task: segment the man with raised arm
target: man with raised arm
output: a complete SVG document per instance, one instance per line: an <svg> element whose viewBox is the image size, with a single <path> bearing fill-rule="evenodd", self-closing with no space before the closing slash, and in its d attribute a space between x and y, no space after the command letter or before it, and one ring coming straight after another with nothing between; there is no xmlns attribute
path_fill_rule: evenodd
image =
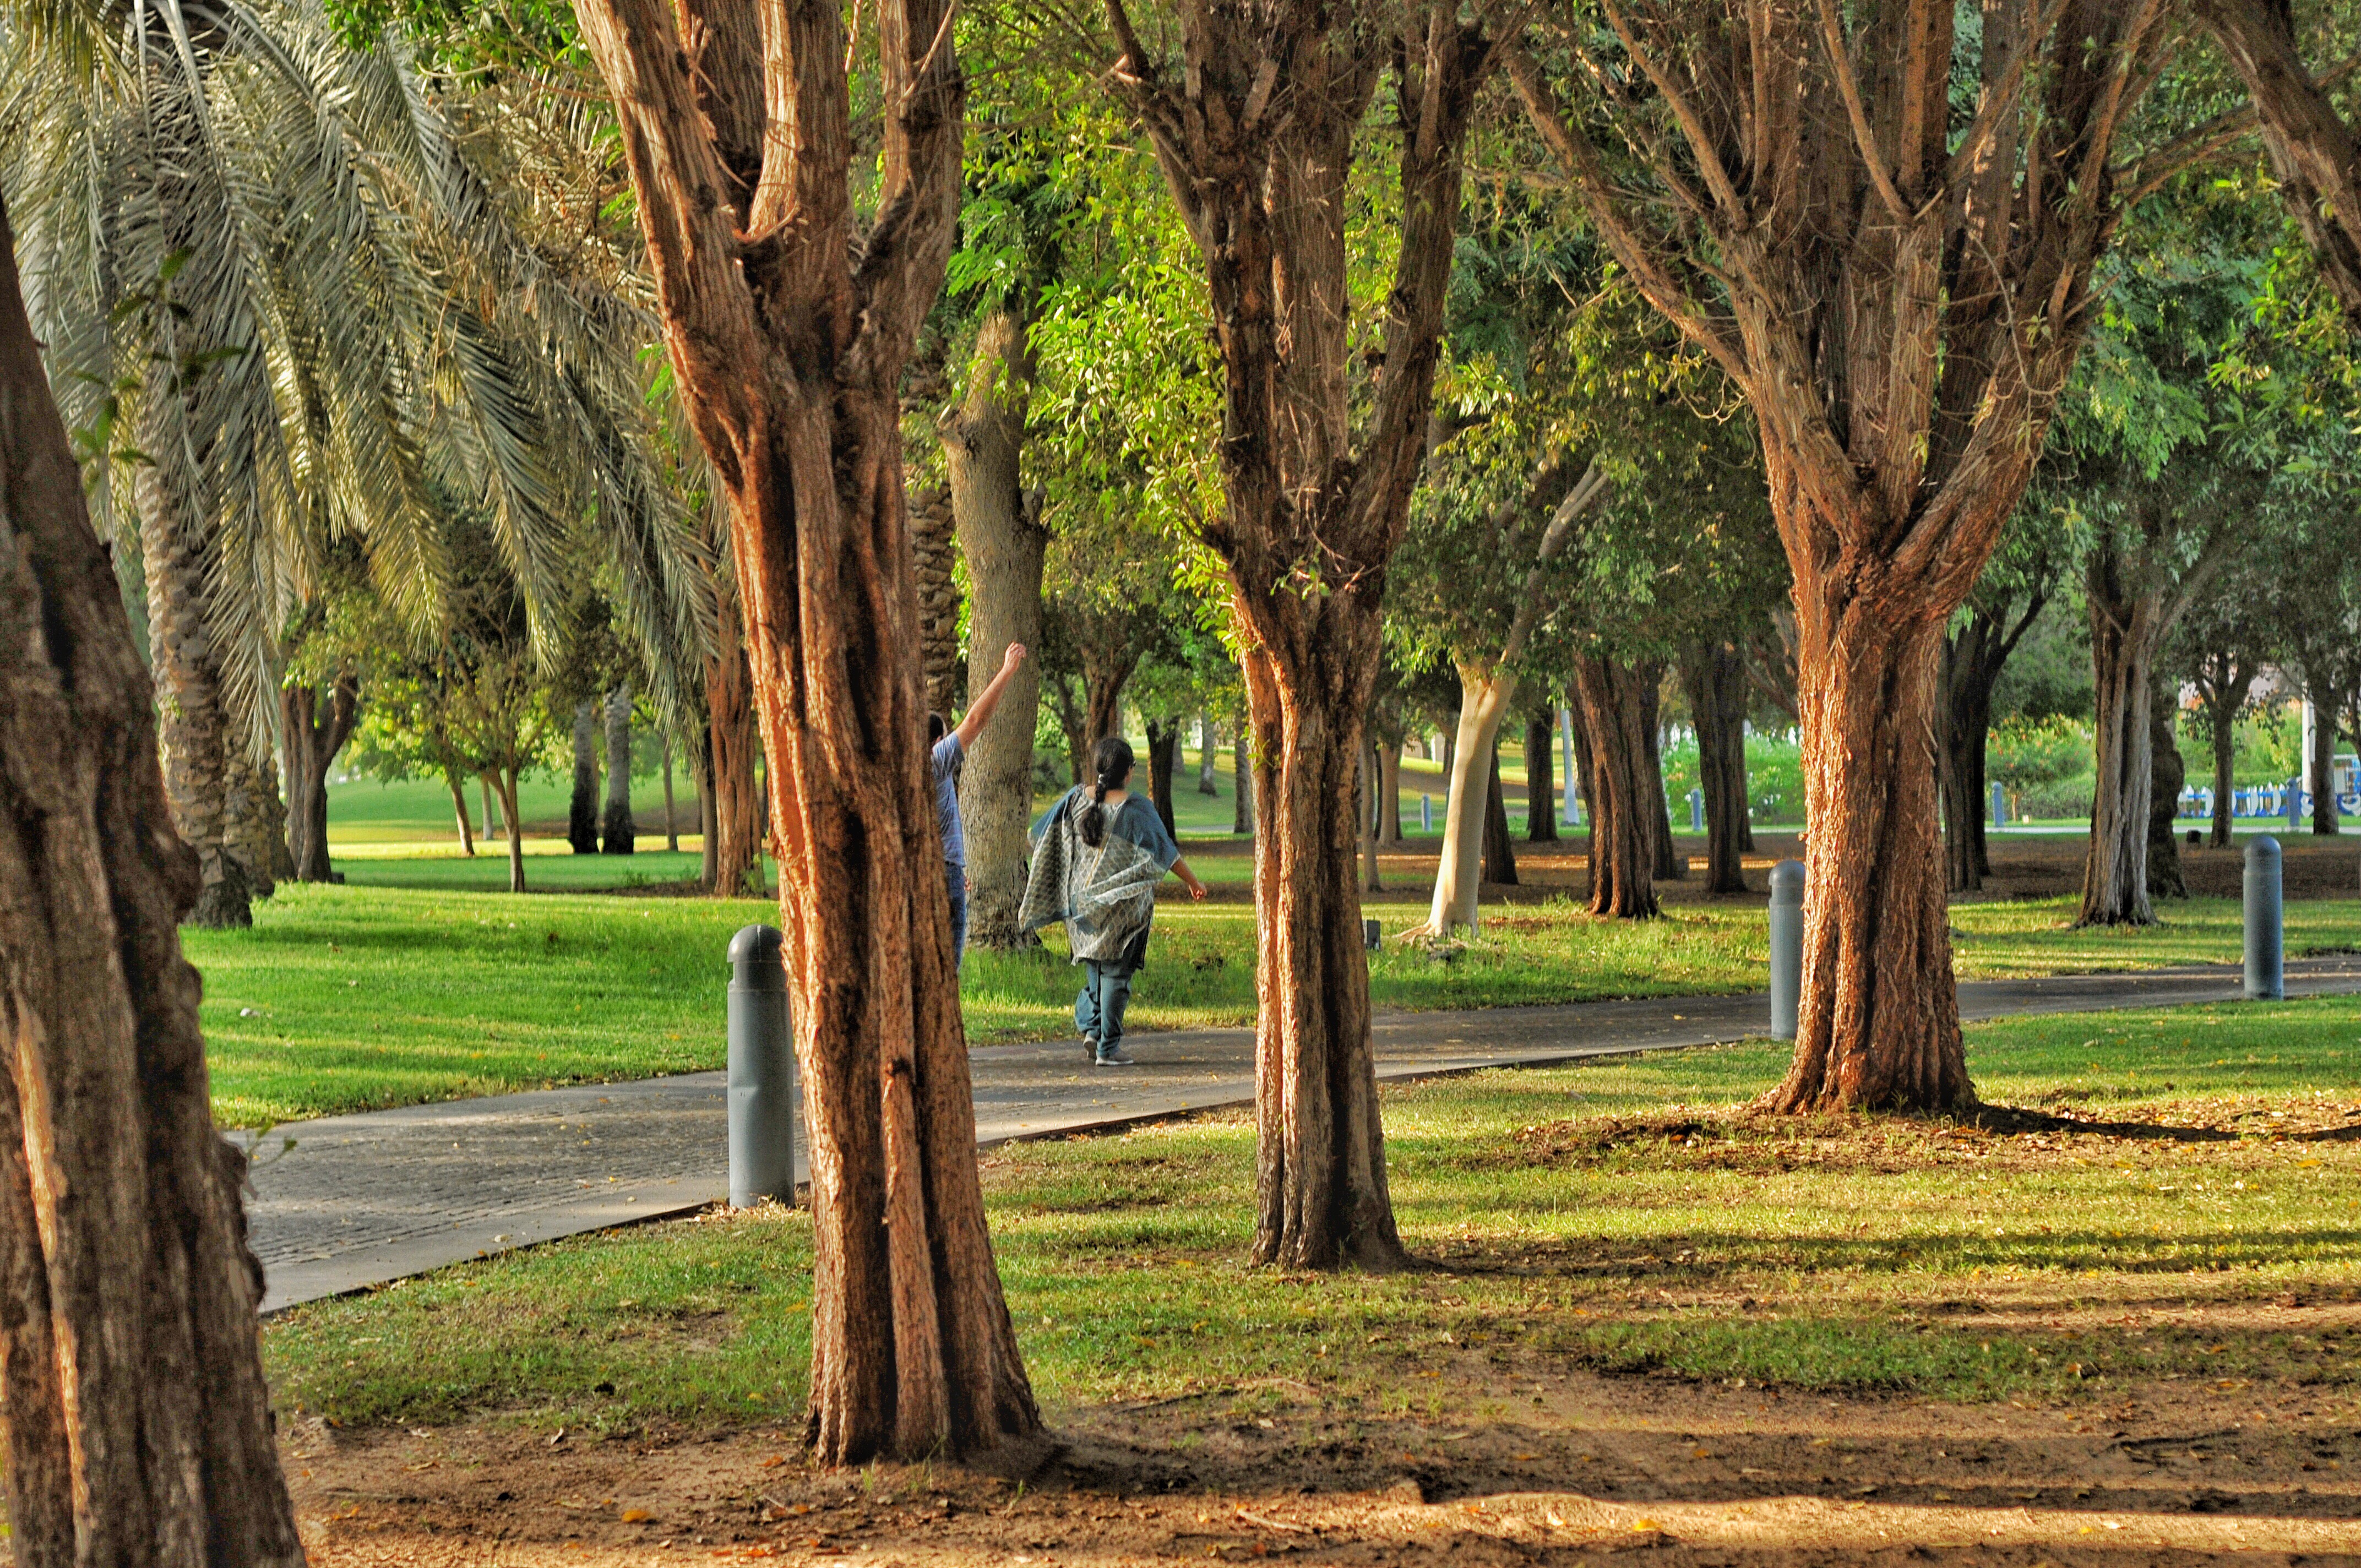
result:
<svg viewBox="0 0 2361 1568"><path fill-rule="evenodd" d="M968 927L968 889L963 833L958 795L959 775L968 751L992 718L1006 685L1027 654L1023 644L1010 643L1000 670L978 696L956 728L951 728L942 715L929 712L928 718L931 762L946 864L956 963L962 961Z"/></svg>

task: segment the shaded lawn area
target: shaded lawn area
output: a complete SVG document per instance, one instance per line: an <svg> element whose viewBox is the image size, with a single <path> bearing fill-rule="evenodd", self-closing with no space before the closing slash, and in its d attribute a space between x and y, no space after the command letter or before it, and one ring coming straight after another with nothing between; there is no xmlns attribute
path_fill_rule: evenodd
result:
<svg viewBox="0 0 2361 1568"><path fill-rule="evenodd" d="M744 924L777 921L769 902L556 894L514 895L421 888L289 886L257 908L252 931L182 933L205 981L203 1014L218 1117L244 1127L359 1109L586 1081L613 1081L721 1066L727 941ZM1598 921L1563 900L1510 907L1487 922L1483 938L1444 963L1417 946L1390 943L1371 959L1372 995L1380 1009L1444 1009L1753 991L1767 983L1764 911L1753 903L1678 905L1653 922ZM2238 907L2229 900L2193 900L2148 930L2070 930L2070 900L1967 905L1955 909L1959 971L1967 978L2140 968L2238 958ZM1253 914L1246 904L1175 899L1165 903L1129 1019L1137 1031L1249 1024L1253 1018ZM970 1036L982 1044L1069 1034L1076 977L1054 929L1045 949L1018 954L971 953L961 986ZM2288 950L2361 946L2361 902L2304 901L2288 905ZM1424 906L1378 898L1364 906L1392 932L1416 922Z"/></svg>
<svg viewBox="0 0 2361 1568"><path fill-rule="evenodd" d="M2333 999L2004 1022L1971 1029L1969 1058L1987 1102L2068 1110L2092 1122L2014 1135L1943 1124L1865 1118L1804 1123L1747 1119L1735 1107L1776 1080L1785 1051L1758 1043L1568 1069L1493 1072L1385 1091L1391 1187L1406 1242L1438 1268L1394 1277L1299 1276L1243 1266L1253 1179L1251 1124L1235 1114L989 1153L983 1166L995 1241L1030 1375L1049 1410L1210 1394L1246 1412L1302 1396L1379 1416L1476 1420L1459 1382L1436 1371L1455 1356L1539 1373L1580 1368L1828 1391L1906 1391L1949 1400L2105 1401L2162 1378L2235 1390L2260 1379L2350 1391L2361 1378L2361 1143L2335 1132L2361 1129L2361 999ZM582 1237L290 1312L267 1327L266 1354L282 1401L347 1424L500 1420L595 1431L794 1420L806 1395L810 1228L800 1213L769 1210ZM2292 1301L2327 1305L2293 1328L2266 1309Z"/></svg>

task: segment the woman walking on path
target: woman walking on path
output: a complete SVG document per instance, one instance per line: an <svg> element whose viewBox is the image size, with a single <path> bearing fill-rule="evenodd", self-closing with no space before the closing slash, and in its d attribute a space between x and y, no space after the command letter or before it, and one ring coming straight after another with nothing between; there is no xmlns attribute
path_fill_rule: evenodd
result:
<svg viewBox="0 0 2361 1568"><path fill-rule="evenodd" d="M1132 978L1142 965L1153 916L1156 887L1168 869L1179 876L1193 899L1202 900L1208 890L1190 869L1154 807L1126 791L1136 757L1128 743L1117 736L1099 740L1092 754L1093 784L1072 788L1032 829L1036 847L1020 915L1020 927L1027 933L1060 920L1067 927L1072 959L1086 970L1074 1013L1090 1058L1099 1066L1130 1066L1135 1059L1120 1047Z"/></svg>

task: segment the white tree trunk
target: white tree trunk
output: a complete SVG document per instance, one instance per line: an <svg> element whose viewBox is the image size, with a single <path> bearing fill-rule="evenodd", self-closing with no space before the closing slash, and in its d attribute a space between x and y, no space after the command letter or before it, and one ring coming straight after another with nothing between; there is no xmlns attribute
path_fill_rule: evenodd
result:
<svg viewBox="0 0 2361 1568"><path fill-rule="evenodd" d="M1429 923L1422 930L1434 938L1447 937L1455 927L1474 933L1477 927L1484 822L1495 738L1515 696L1518 682L1514 672L1459 664L1462 696L1448 784L1444 838Z"/></svg>

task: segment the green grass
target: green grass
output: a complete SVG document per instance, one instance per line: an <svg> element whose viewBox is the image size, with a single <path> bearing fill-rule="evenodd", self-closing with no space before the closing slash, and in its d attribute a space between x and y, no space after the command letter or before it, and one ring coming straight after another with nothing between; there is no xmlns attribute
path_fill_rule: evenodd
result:
<svg viewBox="0 0 2361 1568"><path fill-rule="evenodd" d="M1253 1179L1253 1132L1244 1116L1216 1115L1116 1136L1008 1146L984 1159L994 1241L1031 1376L1049 1409L1209 1391L1249 1404L1278 1381L1367 1412L1457 1416L1470 1359L1530 1374L1575 1366L1832 1390L1905 1390L1946 1399L2121 1398L2146 1378L2361 1383L2344 1330L2275 1328L2257 1305L2286 1295L2350 1300L2361 1284L2361 1145L2288 1136L2361 1115L2361 999L2005 1021L1970 1031L1970 1063L1989 1102L2079 1106L2130 1131L2009 1136L1922 1122L1854 1118L1803 1124L1738 1117L1731 1109L1775 1080L1785 1053L1762 1043L1559 1069L1488 1073L1386 1091L1390 1185L1405 1241L1440 1268L1400 1277L1308 1277L1243 1267ZM802 1215L773 1211L580 1238L292 1311L266 1330L266 1354L282 1399L349 1423L496 1419L598 1431L663 1418L709 1426L793 1412L805 1396L811 1232Z"/></svg>
<svg viewBox="0 0 2361 1568"><path fill-rule="evenodd" d="M778 918L769 902L491 893L430 884L291 886L258 907L252 931L183 933L207 983L203 1014L218 1113L227 1124L249 1125L401 1103L720 1066L726 942L741 926ZM1371 959L1372 995L1380 1009L1440 1009L1750 991L1763 986L1768 946L1763 908L1741 903L1675 905L1657 922L1598 921L1561 900L1497 910L1455 962L1435 962L1422 948L1391 942ZM2235 960L2239 953L2238 905L2228 900L2194 900L2147 931L2070 930L2070 900L1994 902L1957 907L1959 971L1967 976L2009 976ZM1129 1021L1136 1031L1246 1025L1254 1015L1253 914L1243 902L1189 903L1176 896L1163 905ZM1076 980L1054 929L1045 948L1023 954L971 953L961 989L970 1037L979 1045L1067 1034ZM2361 946L2361 902L2302 901L2288 905L2289 950ZM630 858L542 856L530 870L546 883L571 871L588 878L673 861L645 853ZM1423 918L1423 905L1382 897L1365 906L1390 934ZM1249 873L1246 856L1206 857L1208 879L1236 884ZM391 859L368 862L390 878L447 862Z"/></svg>

